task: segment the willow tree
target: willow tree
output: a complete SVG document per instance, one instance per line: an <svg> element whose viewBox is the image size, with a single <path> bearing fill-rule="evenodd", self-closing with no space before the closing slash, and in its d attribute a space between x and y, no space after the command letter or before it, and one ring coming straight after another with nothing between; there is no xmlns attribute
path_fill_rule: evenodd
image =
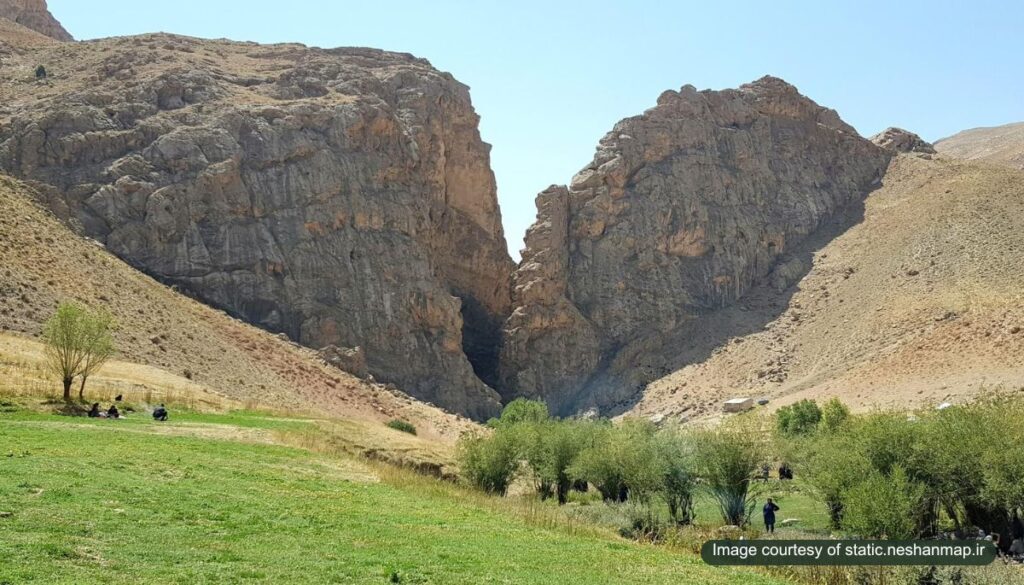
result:
<svg viewBox="0 0 1024 585"><path fill-rule="evenodd" d="M115 349L112 337L113 321L109 314L102 312L86 316L85 336L83 340L85 344L85 355L80 370L81 382L79 390L79 400L83 399L87 379L93 374L115 353Z"/></svg>
<svg viewBox="0 0 1024 585"><path fill-rule="evenodd" d="M65 302L60 304L56 312L45 324L43 334L48 368L61 380L63 388L63 397L65 401L71 401L71 387L76 376L83 376L79 396L83 395L86 379L100 367L113 353L114 349L111 337L112 319L106 314L91 314L81 307L73 303Z"/></svg>

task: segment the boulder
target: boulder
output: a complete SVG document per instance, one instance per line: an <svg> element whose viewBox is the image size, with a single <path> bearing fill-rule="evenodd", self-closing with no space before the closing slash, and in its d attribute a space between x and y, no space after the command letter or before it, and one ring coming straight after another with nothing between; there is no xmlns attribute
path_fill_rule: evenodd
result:
<svg viewBox="0 0 1024 585"><path fill-rule="evenodd" d="M366 379L369 375L369 370L365 352L361 347L348 348L329 345L319 350L318 355L327 364L360 378Z"/></svg>

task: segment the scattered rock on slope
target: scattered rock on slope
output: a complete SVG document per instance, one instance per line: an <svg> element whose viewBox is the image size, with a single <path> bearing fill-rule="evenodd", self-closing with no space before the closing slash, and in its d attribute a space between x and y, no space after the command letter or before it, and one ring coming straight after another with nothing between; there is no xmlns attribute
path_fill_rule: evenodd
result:
<svg viewBox="0 0 1024 585"><path fill-rule="evenodd" d="M53 16L48 9L46 0L0 0L0 18L5 18L49 37L62 41L70 41L75 40Z"/></svg>
<svg viewBox="0 0 1024 585"><path fill-rule="evenodd" d="M639 388L622 380L663 376L661 365L644 360L671 332L697 315L736 303L757 280L767 277L789 250L842 209L859 204L878 183L891 155L858 135L834 111L819 106L782 80L766 77L736 90L698 91L691 86L662 94L656 107L620 122L602 139L593 162L576 175L569 186L552 186L538 197L538 219L527 235L527 246L513 282L513 312L505 327L500 389L506 397L522 395L545 398L555 411L568 412L592 405L605 406L631 398ZM801 275L789 275L789 284Z"/></svg>
<svg viewBox="0 0 1024 585"><path fill-rule="evenodd" d="M55 63L48 83L27 87L17 67L0 70L0 98L12 115L0 119L0 167L47 192L49 207L134 266L236 316L314 348L333 345L365 348L368 367L377 379L394 383L415 396L476 417L487 417L498 409L498 395L480 380L492 379L501 324L510 310L509 275L513 266L506 249L487 144L481 141L467 87L413 56L359 48L324 50L295 45L260 45L157 34L34 48L23 53L18 64Z"/></svg>

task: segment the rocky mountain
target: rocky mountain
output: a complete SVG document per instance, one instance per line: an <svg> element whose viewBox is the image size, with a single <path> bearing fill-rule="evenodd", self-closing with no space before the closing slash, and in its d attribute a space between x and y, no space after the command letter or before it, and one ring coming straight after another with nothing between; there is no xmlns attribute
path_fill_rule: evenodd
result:
<svg viewBox="0 0 1024 585"><path fill-rule="evenodd" d="M48 9L46 0L0 0L0 18L6 19L59 41L70 41L75 40L53 16Z"/></svg>
<svg viewBox="0 0 1024 585"><path fill-rule="evenodd" d="M794 253L801 243L860 206L865 196L878 186L892 153L862 138L833 111L819 106L782 80L766 77L735 90L698 91L691 86L661 94L656 107L619 123L601 141L593 161L575 176L569 186L552 186L537 197L538 220L528 232L522 261L513 277L513 313L506 323L499 387L503 395L541 397L563 414L589 407L606 408L630 402L649 381L669 372L669 364L661 355L695 319L737 303L758 283L765 282L786 290L810 269L805 257Z"/></svg>
<svg viewBox="0 0 1024 585"><path fill-rule="evenodd" d="M1024 169L1024 122L1001 126L966 130L936 142L935 147L938 151L952 157L973 160L978 160L1007 165L1019 169Z"/></svg>
<svg viewBox="0 0 1024 585"><path fill-rule="evenodd" d="M509 275L513 266L506 249L487 144L481 141L467 87L411 55L356 48L326 50L296 45L262 45L156 34L85 42L22 46L0 68L0 168L34 185L54 212L133 266L239 318L312 347L362 348L369 373L418 397L475 417L486 417L498 409L498 395L481 380L493 380L501 325L510 312ZM50 76L38 81L33 73L37 64L45 64Z"/></svg>
<svg viewBox="0 0 1024 585"><path fill-rule="evenodd" d="M1019 267L1024 248L1024 171L912 152L895 155L879 188L869 195L861 208L833 228L807 239L796 252L810 268L794 285L780 290L766 283L755 287L737 304L693 321L658 352L668 363L670 372L647 385L638 403L627 408L631 414L695 419L721 417L722 401L739 396L770 399L768 409L806 398L822 401L836 396L856 410L932 408L944 402L963 403L990 391L1018 392L1024 388L1024 274Z"/></svg>
<svg viewBox="0 0 1024 585"><path fill-rule="evenodd" d="M469 421L424 404L384 384L362 380L329 366L316 352L249 325L182 294L137 271L93 241L76 234L38 203L38 196L22 183L0 174L0 368L4 385L17 390L24 372L41 377L37 361L27 360L45 321L62 301L72 301L88 308L107 310L115 319L116 360L132 384L130 390L150 390L156 383L181 399L191 396L220 396L240 404L286 411L291 410L367 423L376 429L395 417L415 422L420 436L451 441L472 425ZM59 393L59 385L51 379L49 391ZM372 446L387 452L385 440ZM99 388L103 382L93 381L92 386Z"/></svg>

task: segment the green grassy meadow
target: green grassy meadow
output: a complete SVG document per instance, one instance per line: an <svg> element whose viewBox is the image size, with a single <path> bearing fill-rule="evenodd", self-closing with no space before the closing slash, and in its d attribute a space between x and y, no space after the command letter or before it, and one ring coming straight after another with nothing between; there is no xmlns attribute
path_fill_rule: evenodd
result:
<svg viewBox="0 0 1024 585"><path fill-rule="evenodd" d="M0 583L190 583L626 583L765 584L782 582L761 573L708 567L692 554L628 541L598 527L569 528L556 522L541 522L504 507L510 504L431 479L346 457L314 453L278 444L281 434L307 426L306 422L247 413L220 415L183 414L162 425L140 416L115 421L65 417L16 411L0 413Z"/></svg>

